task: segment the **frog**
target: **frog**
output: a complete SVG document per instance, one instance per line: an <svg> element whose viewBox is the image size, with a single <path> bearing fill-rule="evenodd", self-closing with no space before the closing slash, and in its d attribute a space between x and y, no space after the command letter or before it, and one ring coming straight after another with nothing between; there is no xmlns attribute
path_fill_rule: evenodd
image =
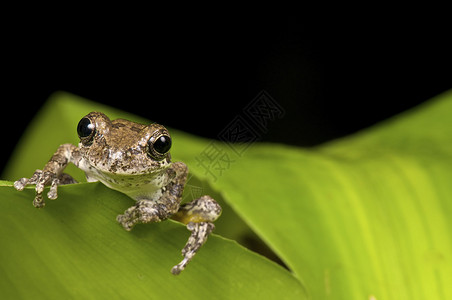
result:
<svg viewBox="0 0 452 300"><path fill-rule="evenodd" d="M123 213L117 216L116 220L125 230L130 231L137 224L153 223L171 219L183 223L191 233L182 251L183 260L171 269L172 274L176 275L180 274L205 242L215 227L214 222L221 214L222 208L211 196L205 195L186 203L182 203L182 195L188 174L188 166L182 162L172 162L170 152L172 141L169 131L163 126L156 123L143 124L123 119L110 120L106 114L94 111L81 118L77 126L77 131L80 141L78 146L68 143L60 145L44 167L35 171L30 178L22 178L14 182L14 188L21 192L27 185L35 185L35 196L32 204L39 209L45 206L43 193L46 186L50 186L47 197L53 200L58 198L58 186L78 182L70 175L63 171L70 162L84 171L88 182L100 182L112 189L120 192L135 200L134 204Z"/></svg>

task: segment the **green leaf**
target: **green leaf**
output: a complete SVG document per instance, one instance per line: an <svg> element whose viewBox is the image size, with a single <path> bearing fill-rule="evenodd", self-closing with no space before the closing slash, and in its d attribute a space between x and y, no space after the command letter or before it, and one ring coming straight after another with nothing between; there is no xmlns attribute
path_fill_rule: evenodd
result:
<svg viewBox="0 0 452 300"><path fill-rule="evenodd" d="M224 191L224 195L230 204L280 257L306 286L312 299L452 299L452 207L452 92L448 92L413 110L365 131L312 150L306 150L280 145L255 145L213 185L216 189Z"/></svg>
<svg viewBox="0 0 452 300"><path fill-rule="evenodd" d="M116 217L134 203L131 199L98 183L83 183L59 187L59 199L55 201L48 200L45 209L37 209L30 205L35 191L30 187L19 193L12 186L12 182L2 181L0 188L0 235L2 239L0 250L0 299L66 299L70 298L85 299L219 299L306 298L303 287L290 272L271 261L244 248L232 241L213 234L183 273L175 277L169 270L183 258L180 253L190 233L182 225L171 220L157 224L138 225L130 232L126 232L116 221ZM119 116L139 120L135 117L62 92L53 96L31 124L11 159L4 178L13 179L31 175L36 168L41 168L61 143L76 142L75 126L80 118L91 110L100 110L115 118ZM83 174L71 167L68 172L83 180ZM177 140L178 133L174 133L175 147L182 147Z"/></svg>
<svg viewBox="0 0 452 300"><path fill-rule="evenodd" d="M238 240L249 225L293 272L295 279L291 273L227 240L217 236L212 237L180 277L172 277L168 270L176 261L187 234L183 227L173 222L140 226L130 233L122 230L115 222L115 216L130 205L130 200L122 194L109 190L100 184L81 184L61 187L60 198L39 211L31 207L32 189L19 193L8 187L0 188L1 206L0 232L5 241L0 251L0 276L7 279L0 282L0 293L14 296L32 292L53 295L53 283L57 282L56 295L84 296L96 298L115 295L128 296L159 295L210 298L255 298L251 293L256 292L256 298L303 298L305 286L311 299L452 299L452 184L452 90L421 106L367 130L313 149L306 149L274 144L254 144L241 153L246 146L209 141L171 129L174 142L172 154L175 159L185 161L194 175L186 194L194 193L199 188L221 200L226 209L217 223L216 233ZM58 94L53 97L31 125L10 163L4 177L11 180L30 175L37 168L41 168L60 143L76 142L75 126L80 117L92 110L102 110L112 118L121 117L140 121L136 117L66 94ZM206 168L200 162L207 151L216 149L221 156L220 168Z"/></svg>
<svg viewBox="0 0 452 300"><path fill-rule="evenodd" d="M282 293L283 298L302 297L301 285L284 269L230 241L217 236L212 236L186 270L179 277L170 274L170 268L182 259L180 252L188 237L188 231L181 225L171 221L159 223L152 226L139 225L131 232L126 232L115 221L116 215L132 204L126 196L107 188L99 183L86 183L60 187L59 201L48 201L46 209L36 209L30 204L35 190L27 189L20 193L9 187L1 186L0 191L2 216L0 230L2 245L0 249L0 294L3 299L65 299L69 298L88 299L160 299L168 297L172 299L194 299L239 298L270 297L275 299ZM261 289L263 283L267 288Z"/></svg>

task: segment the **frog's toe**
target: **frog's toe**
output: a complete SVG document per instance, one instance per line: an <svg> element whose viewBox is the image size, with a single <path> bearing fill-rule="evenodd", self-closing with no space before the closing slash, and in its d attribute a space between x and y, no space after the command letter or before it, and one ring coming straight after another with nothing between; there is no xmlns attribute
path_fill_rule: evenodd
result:
<svg viewBox="0 0 452 300"><path fill-rule="evenodd" d="M185 268L189 261L189 259L188 258L184 258L179 264L175 266L171 269L171 273L174 275L179 275Z"/></svg>
<svg viewBox="0 0 452 300"><path fill-rule="evenodd" d="M34 199L33 202L33 206L37 208L43 208L45 206L45 202L42 196L42 194L37 194Z"/></svg>
<svg viewBox="0 0 452 300"><path fill-rule="evenodd" d="M28 185L29 179L27 178L22 178L14 182L14 188L19 191L21 191Z"/></svg>
<svg viewBox="0 0 452 300"><path fill-rule="evenodd" d="M125 214L123 215L118 215L116 219L118 223L120 223L126 231L131 231L135 224L136 223L132 221L130 217L129 217Z"/></svg>
<svg viewBox="0 0 452 300"><path fill-rule="evenodd" d="M57 192L57 188L59 184L59 179L56 178L52 180L51 186L49 192L47 194L48 198L52 200L53 200L57 199L58 195Z"/></svg>

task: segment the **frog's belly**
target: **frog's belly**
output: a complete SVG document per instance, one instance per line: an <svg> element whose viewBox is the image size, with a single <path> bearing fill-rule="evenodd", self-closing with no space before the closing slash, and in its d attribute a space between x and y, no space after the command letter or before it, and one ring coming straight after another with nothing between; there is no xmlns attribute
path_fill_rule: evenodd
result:
<svg viewBox="0 0 452 300"><path fill-rule="evenodd" d="M154 173L134 175L123 175L107 173L97 170L91 170L91 172L85 172L88 182L96 181L100 181L105 185L110 188L121 192L136 200L144 199L157 201L161 197L165 183L163 174L159 173Z"/></svg>

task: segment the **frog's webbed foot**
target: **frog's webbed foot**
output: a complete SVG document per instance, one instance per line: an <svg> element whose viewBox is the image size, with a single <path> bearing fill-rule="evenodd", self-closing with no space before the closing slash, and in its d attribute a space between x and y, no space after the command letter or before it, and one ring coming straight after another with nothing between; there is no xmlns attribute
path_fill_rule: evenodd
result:
<svg viewBox="0 0 452 300"><path fill-rule="evenodd" d="M44 190L45 186L50 184L50 189L47 195L49 199L55 200L58 196L57 191L57 185L64 184L77 183L70 175L64 173L58 176L54 173L48 171L36 170L31 178L22 178L14 182L14 186L18 191L22 191L26 186L32 184L36 184L35 191L37 192L33 201L33 205L38 208L44 207L45 203L42 194Z"/></svg>
<svg viewBox="0 0 452 300"><path fill-rule="evenodd" d="M178 275L192 259L197 252L206 241L208 237L215 227L213 223L221 214L221 207L216 201L209 196L204 196L181 206L179 210L172 218L186 224L188 229L192 232L185 246L182 250L182 254L184 258L179 264L173 267L171 271L174 275Z"/></svg>
<svg viewBox="0 0 452 300"><path fill-rule="evenodd" d="M158 222L167 218L168 213L165 208L161 207L161 205L157 204L152 201L148 200L139 200L136 204L125 211L123 215L117 215L117 221L129 232L135 225L139 223L143 223Z"/></svg>

